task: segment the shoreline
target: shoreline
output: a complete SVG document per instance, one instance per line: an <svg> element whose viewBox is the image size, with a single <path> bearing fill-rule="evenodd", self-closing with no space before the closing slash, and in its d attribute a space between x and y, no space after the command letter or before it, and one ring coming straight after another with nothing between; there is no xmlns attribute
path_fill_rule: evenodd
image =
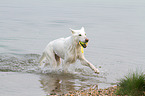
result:
<svg viewBox="0 0 145 96"><path fill-rule="evenodd" d="M100 87L98 90L98 85L94 85L94 86L88 89L84 90L79 90L69 91L68 93L59 95L54 93L55 94L45 95L48 96L118 96L116 95L117 87L118 86L114 86L102 89Z"/></svg>

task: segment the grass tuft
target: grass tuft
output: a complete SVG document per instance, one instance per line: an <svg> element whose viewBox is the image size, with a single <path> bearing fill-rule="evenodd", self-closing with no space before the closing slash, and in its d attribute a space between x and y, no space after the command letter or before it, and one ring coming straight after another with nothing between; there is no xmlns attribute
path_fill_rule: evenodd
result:
<svg viewBox="0 0 145 96"><path fill-rule="evenodd" d="M136 72L138 71L130 73L122 79L120 81L118 85L117 94L121 95L136 96L145 96L145 74L142 72Z"/></svg>

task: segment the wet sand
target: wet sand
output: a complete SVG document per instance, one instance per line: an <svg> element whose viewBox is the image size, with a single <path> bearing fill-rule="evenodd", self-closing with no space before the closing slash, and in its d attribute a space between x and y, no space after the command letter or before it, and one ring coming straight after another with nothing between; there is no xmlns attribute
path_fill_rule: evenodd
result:
<svg viewBox="0 0 145 96"><path fill-rule="evenodd" d="M91 88L90 88L86 90L76 91L70 91L70 92L66 94L62 94L61 96L119 96L117 95L116 94L117 86L112 86L114 87L110 87L105 89ZM58 95L52 94L49 96L56 96ZM94 86L96 86L95 84Z"/></svg>

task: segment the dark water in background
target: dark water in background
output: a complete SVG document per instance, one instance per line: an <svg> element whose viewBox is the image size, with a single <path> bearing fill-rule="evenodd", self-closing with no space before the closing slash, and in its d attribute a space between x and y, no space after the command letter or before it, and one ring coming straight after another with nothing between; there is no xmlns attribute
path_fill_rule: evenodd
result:
<svg viewBox="0 0 145 96"><path fill-rule="evenodd" d="M145 68L145 4L145 0L74 0L12 0L1 0L0 3L0 81L0 94L3 96L38 96L43 95L47 93L51 93L56 92L59 94L64 93L71 90L76 90L89 88L90 86L98 84L100 88L111 86L111 84L117 82L117 79L121 78L131 70L142 69L144 72ZM83 66L78 62L74 64L69 68L70 72L69 74L63 74L61 67L56 71L49 69L42 72L37 66L38 64L38 60L43 50L49 41L62 37L66 37L72 34L68 28L79 29L84 26L88 37L90 40L88 47L85 50L85 55L87 59L97 67L102 67L98 69L102 72L98 75L94 74L89 68Z"/></svg>

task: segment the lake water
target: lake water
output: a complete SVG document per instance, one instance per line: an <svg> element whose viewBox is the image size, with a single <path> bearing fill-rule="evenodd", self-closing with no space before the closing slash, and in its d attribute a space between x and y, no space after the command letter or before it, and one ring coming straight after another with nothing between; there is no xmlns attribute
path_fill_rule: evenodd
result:
<svg viewBox="0 0 145 96"><path fill-rule="evenodd" d="M135 71L136 69L145 71L145 0L12 0L1 0L0 3L0 96L40 96L53 93L61 94L73 90L81 90L86 89L94 85L98 85L100 89L101 88L105 88L111 86L130 71ZM75 29L79 29L84 26L87 36L90 40L88 46L85 50L85 57L100 70L100 74L98 75L93 72L90 68L82 66L79 61L69 67L70 73L64 74L61 67L55 71L50 68L42 71L38 67L38 60L43 50L49 42L57 38L66 37L71 35L69 28Z"/></svg>

